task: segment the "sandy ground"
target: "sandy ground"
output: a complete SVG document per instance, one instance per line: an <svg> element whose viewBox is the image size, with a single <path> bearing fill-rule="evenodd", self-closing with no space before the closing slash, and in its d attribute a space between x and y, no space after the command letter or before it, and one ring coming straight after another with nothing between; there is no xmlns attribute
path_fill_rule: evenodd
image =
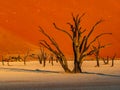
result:
<svg viewBox="0 0 120 90"><path fill-rule="evenodd" d="M60 89L65 90L120 90L120 61L118 60L116 61L115 62L115 66L113 67L111 67L111 63L108 65L104 65L102 61L101 64L102 65L98 68L99 67L95 67L96 63L95 61L85 61L83 64L82 68L84 73L78 74L69 74L65 73L59 64L55 62L53 67L51 64L47 63L47 66L45 67L41 66L38 61L33 61L29 62L28 61L26 66L23 65L23 62L10 62L10 66L4 65L6 66L2 66L2 64L0 64L0 90L62 90ZM69 65L72 70L72 68L73 66L71 61L69 61Z"/></svg>

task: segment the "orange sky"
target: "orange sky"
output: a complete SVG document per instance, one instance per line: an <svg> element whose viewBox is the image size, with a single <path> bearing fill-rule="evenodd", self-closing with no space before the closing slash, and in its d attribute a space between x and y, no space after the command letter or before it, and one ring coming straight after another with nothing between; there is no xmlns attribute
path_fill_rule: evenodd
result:
<svg viewBox="0 0 120 90"><path fill-rule="evenodd" d="M119 38L120 32L120 0L0 0L0 27L4 28L7 30L8 30L33 44L38 44L38 40L40 40L43 36L39 33L38 28L39 25L43 27L44 28L58 40L58 44L59 42L62 49L63 49L65 53L71 54L71 50L70 45L69 46L70 41L67 36L64 36L64 34L58 32L57 33L53 27L52 23L55 22L60 26L64 28L64 27L67 28L66 22L71 21L71 13L78 14L78 13L81 14L85 12L86 12L86 14L83 20L82 24L84 27L82 28L86 28L89 30L92 25L98 20L102 18L105 19L105 22L100 25L96 30L94 35L95 35L102 32L112 32L113 34L114 35L105 37L104 36L103 43L104 44L108 42L112 43L112 46L105 49L102 53L102 55L106 56L107 55L112 55L116 52L118 57L120 57L120 36Z"/></svg>

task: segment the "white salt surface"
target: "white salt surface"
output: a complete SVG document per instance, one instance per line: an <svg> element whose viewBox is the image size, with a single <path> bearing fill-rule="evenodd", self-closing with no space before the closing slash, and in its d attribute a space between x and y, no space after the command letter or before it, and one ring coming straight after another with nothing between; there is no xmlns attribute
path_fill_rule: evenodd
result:
<svg viewBox="0 0 120 90"><path fill-rule="evenodd" d="M54 62L54 66L53 66L47 62L46 68L45 66L44 68L42 64L41 66L38 61L33 61L29 62L28 61L26 66L23 65L23 62L10 62L10 66L4 65L6 66L2 66L2 64L0 64L0 90L120 90L120 61L118 60L115 61L115 66L113 67L111 67L111 61L109 65L104 65L102 61L100 63L101 66L99 67L95 67L96 63L95 61L86 61L84 62L82 67L83 71L83 73L77 74L71 74L65 73L59 64L59 63ZM69 66L72 70L73 66L73 62L71 61L69 61Z"/></svg>

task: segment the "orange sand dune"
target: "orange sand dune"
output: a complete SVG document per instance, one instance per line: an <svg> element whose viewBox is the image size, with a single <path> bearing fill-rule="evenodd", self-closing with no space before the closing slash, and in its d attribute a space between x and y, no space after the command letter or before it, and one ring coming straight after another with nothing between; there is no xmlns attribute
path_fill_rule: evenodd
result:
<svg viewBox="0 0 120 90"><path fill-rule="evenodd" d="M66 36L62 33L56 32L53 27L52 23L55 22L60 26L66 29L68 29L66 23L66 22L70 21L71 23L71 13L78 14L78 13L81 14L85 12L86 12L86 14L83 20L82 24L84 27L82 28L87 28L88 31L92 25L98 20L102 18L105 19L105 22L99 26L95 32L94 36L99 33L104 32L111 32L114 34L111 36L106 36L103 40L102 38L103 44L104 44L108 42L112 43L112 46L107 48L101 53L103 57L104 56L111 55L111 56L115 53L117 53L117 56L120 57L120 36L119 38L120 32L120 24L119 26L120 20L120 1L118 0L19 0L21 1L15 0L1 0L0 3L0 26L4 27L5 29L10 31L12 32L33 44L38 45L38 40L44 38L39 32L38 26L40 25L47 30L50 34L55 35L54 37L57 39L62 49L66 53L70 55L72 54L71 51L70 41L67 36Z"/></svg>
<svg viewBox="0 0 120 90"><path fill-rule="evenodd" d="M31 49L32 50L34 50L38 48L38 47L35 46L24 41L20 38L19 37L14 35L8 31L7 31L4 29L0 27L0 54L18 54L23 53L23 54L27 52L27 51Z"/></svg>

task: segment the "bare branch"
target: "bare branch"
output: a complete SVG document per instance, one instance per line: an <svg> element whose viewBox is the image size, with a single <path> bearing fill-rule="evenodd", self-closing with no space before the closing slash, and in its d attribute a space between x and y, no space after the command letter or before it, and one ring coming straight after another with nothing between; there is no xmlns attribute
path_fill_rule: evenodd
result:
<svg viewBox="0 0 120 90"><path fill-rule="evenodd" d="M81 42L80 46L79 50L80 48L80 53L82 51L84 43L85 43L86 36L84 36Z"/></svg>
<svg viewBox="0 0 120 90"><path fill-rule="evenodd" d="M75 17L72 12L72 17L74 22L78 22L74 24L77 24L77 26L80 22L82 18L85 14L84 12L80 17L79 14Z"/></svg>
<svg viewBox="0 0 120 90"><path fill-rule="evenodd" d="M116 56L116 52L112 58L112 60L114 60Z"/></svg>
<svg viewBox="0 0 120 90"><path fill-rule="evenodd" d="M87 30L85 28L81 33L83 33Z"/></svg>
<svg viewBox="0 0 120 90"><path fill-rule="evenodd" d="M60 29L59 26L58 28L54 22L53 24L56 29L65 33L69 36L71 40L73 39L70 33L69 33L65 30L64 29Z"/></svg>
<svg viewBox="0 0 120 90"><path fill-rule="evenodd" d="M88 55L89 56L93 54L96 50L92 50L85 55Z"/></svg>
<svg viewBox="0 0 120 90"><path fill-rule="evenodd" d="M79 14L75 17L72 13L72 17L74 22L75 30L79 30L80 23L82 18L85 14L84 12L80 17Z"/></svg>
<svg viewBox="0 0 120 90"><path fill-rule="evenodd" d="M41 40L40 43L44 42L43 43L47 46L45 47L51 48L51 47L45 40ZM41 51L42 53L42 50Z"/></svg>
<svg viewBox="0 0 120 90"><path fill-rule="evenodd" d="M85 16L86 13L83 13L80 17L80 19L84 16Z"/></svg>
<svg viewBox="0 0 120 90"><path fill-rule="evenodd" d="M57 44L54 39L50 37L47 33L45 33L43 29L40 27L40 32L46 36L56 48L59 52L60 50ZM47 44L46 44L47 46L49 45ZM45 43L46 43L46 42L45 41Z"/></svg>
<svg viewBox="0 0 120 90"><path fill-rule="evenodd" d="M111 43L104 45L103 45L98 48L106 48L104 47L108 46L112 44Z"/></svg>
<svg viewBox="0 0 120 90"><path fill-rule="evenodd" d="M50 46L51 45L46 45L45 42L43 43L44 42L40 42L40 44L51 52L55 54L59 54L58 53L57 51L52 49Z"/></svg>
<svg viewBox="0 0 120 90"><path fill-rule="evenodd" d="M98 20L100 21L97 21L90 31L88 35L87 34L87 39L88 39L94 30L96 26L102 22L104 21L102 20Z"/></svg>
<svg viewBox="0 0 120 90"><path fill-rule="evenodd" d="M107 34L108 35L112 35L112 33L104 33L100 34L93 39L89 44L88 47L93 43L99 38L102 36Z"/></svg>
<svg viewBox="0 0 120 90"><path fill-rule="evenodd" d="M54 42L54 46L56 46L57 50L63 55L64 55L62 51L60 49L56 41L52 38L53 42Z"/></svg>

